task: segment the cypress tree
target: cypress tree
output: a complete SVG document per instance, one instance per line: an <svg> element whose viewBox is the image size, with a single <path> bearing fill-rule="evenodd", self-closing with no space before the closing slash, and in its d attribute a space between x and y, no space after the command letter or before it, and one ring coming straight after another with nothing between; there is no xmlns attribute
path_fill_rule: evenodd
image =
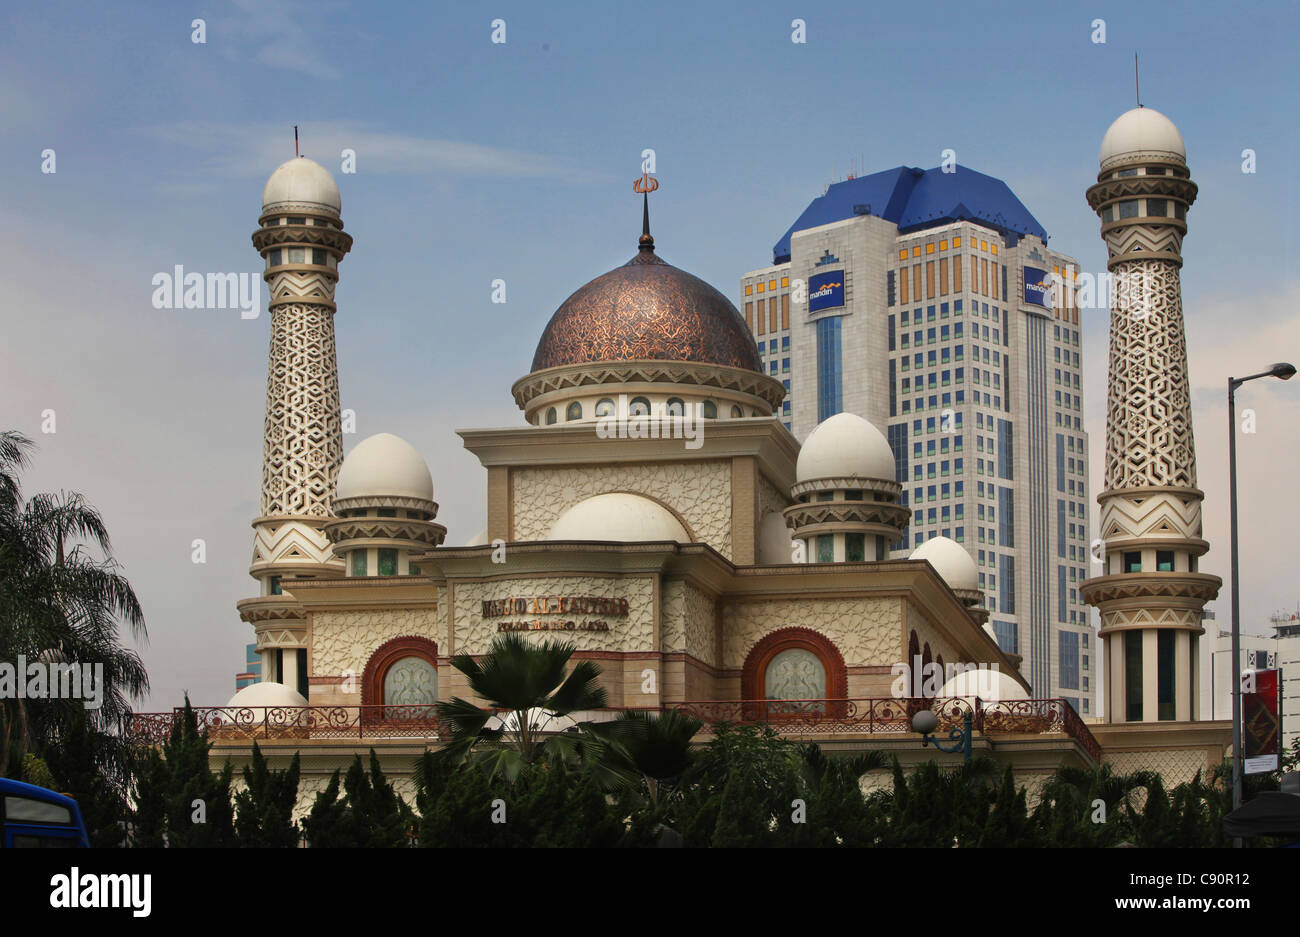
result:
<svg viewBox="0 0 1300 937"><path fill-rule="evenodd" d="M253 743L252 764L242 769L246 788L235 795L235 832L239 846L257 848L292 848L298 845L299 831L293 820L300 775L300 755L296 751L288 768L283 771L271 770L257 743Z"/></svg>

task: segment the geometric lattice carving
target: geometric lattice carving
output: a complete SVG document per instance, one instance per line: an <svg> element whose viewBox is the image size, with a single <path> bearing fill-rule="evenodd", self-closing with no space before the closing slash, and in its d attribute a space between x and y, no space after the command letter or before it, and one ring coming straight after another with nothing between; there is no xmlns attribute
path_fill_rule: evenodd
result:
<svg viewBox="0 0 1300 937"><path fill-rule="evenodd" d="M1108 490L1148 487L1196 487L1195 460L1178 264L1165 260L1147 260L1116 264L1113 270L1114 286L1110 326L1109 388L1105 477Z"/></svg>
<svg viewBox="0 0 1300 937"><path fill-rule="evenodd" d="M268 374L261 512L263 516L279 515L328 517L330 498L342 459L341 423L333 312L328 306L304 303L273 306Z"/></svg>

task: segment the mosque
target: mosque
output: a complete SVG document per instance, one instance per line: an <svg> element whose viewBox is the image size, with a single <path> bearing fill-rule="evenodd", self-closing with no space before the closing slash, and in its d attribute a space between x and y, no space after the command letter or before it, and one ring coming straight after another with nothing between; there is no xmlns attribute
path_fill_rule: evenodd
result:
<svg viewBox="0 0 1300 937"><path fill-rule="evenodd" d="M371 747L408 796L412 761L440 741L434 703L472 695L451 657L483 654L499 633L565 638L576 646L575 659L597 660L611 709L686 709L706 723L759 719L832 749L889 749L905 762L960 758L925 747L909 720L918 709L934 708L945 731L973 714L972 748L1006 761L1031 788L1062 764L1157 768L1171 784L1219 762L1230 734L1227 722L1194 722L1196 678L1175 667L1173 715L1109 706L1105 720L1086 723L1062 700L1036 698L1015 657L1001 650L982 607L976 563L960 543L933 536L905 559L887 559L911 518L890 445L873 423L847 412L831 416L800 445L778 417L784 386L764 373L755 342L735 306L720 291L659 257L645 194L641 234L629 262L580 286L554 313L539 339L530 369L509 388L524 418L514 427L460 430L460 438L486 469L487 530L474 539L447 535L427 465L411 444L387 432L362 440L343 456L333 318L339 265L351 248L337 183L321 165L299 156L276 169L266 184L254 245L266 263L271 323L261 501L250 571L259 589L237 608L256 636L261 678L223 706L199 709L220 757L245 762L255 740L275 761L302 752L304 804L334 771ZM1104 209L1168 165L1165 199L1183 209L1190 201L1182 138L1164 115L1141 107L1122 116L1106 135L1100 188L1120 170L1124 181ZM1164 628L1168 617L1105 618L1107 610L1159 606L1161 593L1093 580L1103 602L1104 632ZM1183 569L1175 602L1185 611L1210 591L1206 576L1188 586L1187 557L1203 553L1197 491L1195 528L1173 532ZM1129 548L1154 550L1161 533L1126 533ZM1175 622L1181 651L1197 633L1190 612ZM140 732L160 732L172 714L137 717ZM1124 206L1104 226L1140 230ZM1173 211L1165 221L1136 218L1148 228L1187 227ZM1123 425L1125 399L1112 400L1113 416ZM1124 682L1125 664L1106 670ZM637 192L657 187L643 176Z"/></svg>

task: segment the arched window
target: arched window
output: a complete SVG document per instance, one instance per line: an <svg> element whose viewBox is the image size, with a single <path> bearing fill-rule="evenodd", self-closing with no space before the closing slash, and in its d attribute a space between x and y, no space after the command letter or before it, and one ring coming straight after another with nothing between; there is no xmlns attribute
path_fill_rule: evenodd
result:
<svg viewBox="0 0 1300 937"><path fill-rule="evenodd" d="M557 423L557 412L555 407L550 407L546 412L545 421L546 425L551 425Z"/></svg>
<svg viewBox="0 0 1300 937"><path fill-rule="evenodd" d="M629 416L649 415L651 411L651 405L648 399L644 397L637 397L632 399L629 405Z"/></svg>
<svg viewBox="0 0 1300 937"><path fill-rule="evenodd" d="M596 404L595 411L595 416L599 418L603 417L615 416L615 405L613 400L609 398L603 398Z"/></svg>
<svg viewBox="0 0 1300 937"><path fill-rule="evenodd" d="M747 701L745 715L746 719L788 718L810 714L830 716L843 712L844 706L832 703L847 696L847 671L841 654L832 642L820 633L807 628L791 627L772 632L757 643L747 656L742 675L742 695Z"/></svg>
<svg viewBox="0 0 1300 937"><path fill-rule="evenodd" d="M733 405L730 410L730 414L731 418L739 418L743 417L743 412L741 408L737 405Z"/></svg>
<svg viewBox="0 0 1300 937"><path fill-rule="evenodd" d="M570 421L582 419L582 406L580 402L574 401L568 405L566 412L566 420Z"/></svg>
<svg viewBox="0 0 1300 937"><path fill-rule="evenodd" d="M703 417L711 419L717 419L717 406L715 402L711 400L706 400L703 405Z"/></svg>
<svg viewBox="0 0 1300 937"><path fill-rule="evenodd" d="M397 721L432 723L435 718L435 705L438 701L437 644L425 637L403 636L384 643L371 655L362 675L362 724Z"/></svg>
<svg viewBox="0 0 1300 937"><path fill-rule="evenodd" d="M685 414L685 403L681 398L675 397L669 397L666 403L665 411L668 415L680 417Z"/></svg>

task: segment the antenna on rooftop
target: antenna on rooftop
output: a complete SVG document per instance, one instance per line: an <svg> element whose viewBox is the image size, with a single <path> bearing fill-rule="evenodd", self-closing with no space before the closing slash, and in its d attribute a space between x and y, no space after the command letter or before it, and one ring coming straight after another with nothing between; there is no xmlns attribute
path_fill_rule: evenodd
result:
<svg viewBox="0 0 1300 937"><path fill-rule="evenodd" d="M1141 108L1140 95L1139 75L1138 68L1138 55L1135 51L1135 94L1137 106Z"/></svg>
<svg viewBox="0 0 1300 937"><path fill-rule="evenodd" d="M300 156L299 149L299 129L298 125L294 125L295 141L295 157Z"/></svg>

